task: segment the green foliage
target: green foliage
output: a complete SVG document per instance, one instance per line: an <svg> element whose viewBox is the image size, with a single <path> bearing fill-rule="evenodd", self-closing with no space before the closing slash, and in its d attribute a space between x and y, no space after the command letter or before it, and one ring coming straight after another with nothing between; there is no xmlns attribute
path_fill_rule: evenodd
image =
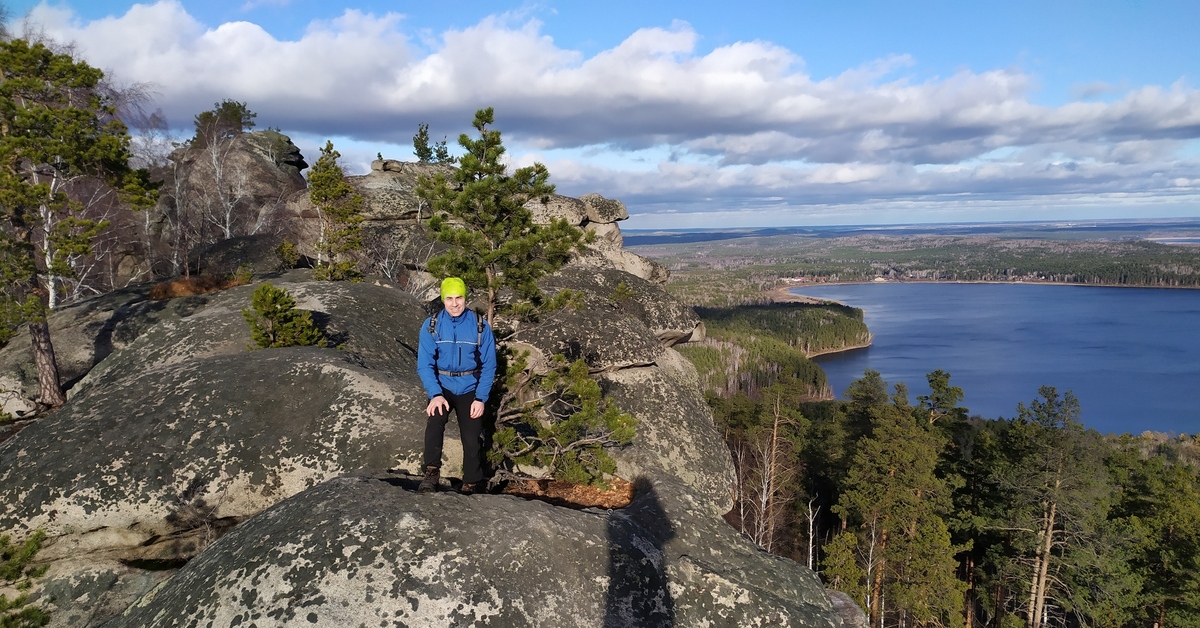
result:
<svg viewBox="0 0 1200 628"><path fill-rule="evenodd" d="M1104 552L1093 559L1101 567L1115 563L1128 572L1119 574L1118 586L1109 586L1094 592L1089 588L1089 597L1101 602L1111 599L1110 591L1123 592L1117 610L1107 613L1112 616L1127 608L1134 616L1124 624L1175 626L1200 625L1200 475L1195 464L1180 464L1162 444L1149 448L1156 436L1148 434L1141 437L1123 436L1115 442L1106 460L1109 477L1118 491L1109 515L1119 534L1117 541L1108 543L1117 553ZM1184 435L1178 440L1193 441L1194 437Z"/></svg>
<svg viewBox="0 0 1200 628"><path fill-rule="evenodd" d="M254 291L251 301L252 308L242 310L243 316L250 326L252 338L256 346L250 348L269 348L295 346L326 346L326 341L323 334L313 321L311 311L296 309L294 299L286 289L278 288L268 282L264 282Z"/></svg>
<svg viewBox="0 0 1200 628"><path fill-rule="evenodd" d="M455 157L452 157L449 152L446 139L445 138L434 145L434 162L441 164L454 164L459 160Z"/></svg>
<svg viewBox="0 0 1200 628"><path fill-rule="evenodd" d="M299 250L295 243L285 240L278 245L275 250L276 255L280 260L284 269L290 269L294 268L298 265L300 258Z"/></svg>
<svg viewBox="0 0 1200 628"><path fill-rule="evenodd" d="M697 307L696 312L704 321L710 332L726 339L760 335L775 337L808 356L865 345L870 342L871 336L863 321L863 310L834 303L770 303L719 308Z"/></svg>
<svg viewBox="0 0 1200 628"><path fill-rule="evenodd" d="M250 266L242 263L229 278L229 283L232 285L248 285L253 279L253 272Z"/></svg>
<svg viewBox="0 0 1200 628"><path fill-rule="evenodd" d="M313 276L320 280L359 280L363 277L356 261L349 255L362 249L362 214L363 199L345 179L344 173L337 161L341 156L333 147L329 140L321 150L321 156L308 172L309 194L319 213L321 234L317 245L318 253L318 262Z"/></svg>
<svg viewBox="0 0 1200 628"><path fill-rule="evenodd" d="M626 283L622 281L617 284L609 298L619 304L624 303L633 299L635 295L633 291Z"/></svg>
<svg viewBox="0 0 1200 628"><path fill-rule="evenodd" d="M86 204L68 194L73 182L88 180L110 187L129 206L140 209L154 204L154 194L146 172L129 168L130 137L100 85L104 73L65 54L55 53L42 44L18 39L0 42L0 271L8 313L20 311L24 320L38 326L46 318L46 308L57 301L60 279L74 275L70 260L90 252L92 240L108 223L85 217ZM47 331L38 327L34 344L39 368L42 402L53 405L63 401Z"/></svg>
<svg viewBox="0 0 1200 628"><path fill-rule="evenodd" d="M420 123L417 134L413 136L414 152L420 163L452 164L458 160L450 156L445 138L431 146L427 123Z"/></svg>
<svg viewBox="0 0 1200 628"><path fill-rule="evenodd" d="M821 563L822 575L829 587L847 594L861 606L867 606L867 573L860 565L858 542L858 537L854 532L846 530L838 534L824 546L825 555Z"/></svg>
<svg viewBox="0 0 1200 628"><path fill-rule="evenodd" d="M536 376L527 367L526 354L507 359L502 389L502 407L489 457L494 464L511 468L520 465L530 465L547 469L554 478L578 484L605 486L607 477L616 472L616 464L605 449L629 445L634 437L637 421L632 415L622 412L602 392L598 383L590 377L586 363L582 359L568 365L562 356L557 356L551 372Z"/></svg>
<svg viewBox="0 0 1200 628"><path fill-rule="evenodd" d="M14 302L10 299L0 299L0 347L6 346L16 333L24 319L20 305Z"/></svg>
<svg viewBox="0 0 1200 628"><path fill-rule="evenodd" d="M47 566L32 566L32 562L40 549L46 537L44 532L38 530L23 542L14 543L10 535L0 536L0 584L13 586L23 592L11 600L6 595L0 595L0 628L33 628L46 625L49 621L49 615L41 608L29 605L29 595L25 592L32 586L32 580L44 574Z"/></svg>
<svg viewBox="0 0 1200 628"><path fill-rule="evenodd" d="M706 325L707 337L704 341L683 345L677 348L695 364L706 389L725 397L743 393L755 399L760 389L770 386L782 378L793 378L812 399L830 395L824 372L807 357L812 354L864 344L869 341L870 335L862 321L862 310L834 304L779 303L775 304L737 306L725 308L695 308Z"/></svg>
<svg viewBox="0 0 1200 628"><path fill-rule="evenodd" d="M486 290L488 319L492 320L502 289L512 290L514 301L541 307L543 297L536 280L564 266L585 241L584 232L561 219L546 225L534 225L531 212L524 206L527 201L545 199L554 191L547 168L540 163L509 173L501 158L505 151L499 131L488 128L494 121L493 109L487 108L477 112L473 123L480 136L474 140L463 133L458 142L465 151L456 170L448 177L441 173L418 180L417 195L430 203L435 213L428 224L437 240L453 246L428 262L428 270L438 277L459 276L472 286L482 286Z"/></svg>
<svg viewBox="0 0 1200 628"><path fill-rule="evenodd" d="M257 114L249 110L246 103L226 99L218 103L214 103L214 109L198 113L194 118L195 134L192 140L192 146L202 148L214 142L241 134L255 126L254 119Z"/></svg>
<svg viewBox="0 0 1200 628"><path fill-rule="evenodd" d="M800 560L812 544L826 585L848 593L874 616L873 625L962 626L969 610L972 625L1002 627L1061 625L1131 627L1200 625L1200 435L1147 434L1107 438L1083 427L1077 399L1044 386L1033 401L1019 404L1016 419L981 420L959 406L964 394L943 370L927 374L930 392L910 404L903 383L891 395L881 373L870 371L847 387L844 401L808 402L794 394L780 399L800 409L808 421L799 423L802 471L789 486L792 512L819 512L811 536L803 519L790 526L774 551ZM705 395L739 465L745 448L771 421L770 394L754 399L741 390L724 396L711 390ZM726 518L737 527L737 506Z"/></svg>
<svg viewBox="0 0 1200 628"><path fill-rule="evenodd" d="M870 583L868 587L869 613L877 620L883 611L882 596L892 605L899 604L918 624L961 625L962 595L966 585L955 579L956 555L962 548L953 547L944 519L951 512L950 491L945 480L937 475L938 457L945 443L909 406L902 384L890 401L870 383L860 387L866 394L855 395L869 419L869 435L858 444L834 511L860 535L859 544L867 548L876 562L865 567Z"/></svg>
<svg viewBox="0 0 1200 628"><path fill-rule="evenodd" d="M434 152L429 143L428 123L420 123L417 134L413 136L414 153L420 163L433 163Z"/></svg>

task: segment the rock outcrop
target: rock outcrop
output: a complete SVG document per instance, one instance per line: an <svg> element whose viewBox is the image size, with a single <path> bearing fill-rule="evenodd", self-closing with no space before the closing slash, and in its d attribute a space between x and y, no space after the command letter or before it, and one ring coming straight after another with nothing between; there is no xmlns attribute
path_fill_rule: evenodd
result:
<svg viewBox="0 0 1200 628"><path fill-rule="evenodd" d="M634 502L622 510L573 509L502 495L417 494L409 474L420 466L426 397L413 368L425 300L386 282L316 283L307 270L275 272L254 238L230 247L229 260L257 260L271 282L290 291L323 329L333 346L253 350L243 314L255 285L162 301L149 300L147 288L121 291L55 311L50 323L71 384L68 403L0 443L0 534L46 530L51 537L41 556L51 566L37 593L58 626L354 625L639 626L841 626L839 618L812 571L758 550L720 519L731 505L732 460L701 394L694 368L670 346L704 337L700 320L655 284L656 274L622 270L618 221L627 215L622 204L593 195L579 199L556 198L551 214L593 229L613 254L594 253L542 281L545 290L582 292L582 307L562 309L516 327L510 343L533 354L534 368L544 368L556 354L583 360L617 406L640 419L633 445L614 453L620 476L637 482ZM415 224L404 201L418 166L384 161L356 186L373 192L375 223ZM11 377L31 369L20 337L0 352L0 362ZM447 439L443 469L452 476L462 462L453 433Z"/></svg>
<svg viewBox="0 0 1200 628"><path fill-rule="evenodd" d="M628 213L623 203L597 194L585 194L577 199L554 194L546 199L534 199L524 205L533 215L535 222L545 224L555 219L562 219L595 235L588 255L583 256L582 263L596 267L619 270L658 284L664 284L669 276L666 269L652 260L637 255L622 248L623 239L617 222L628 219Z"/></svg>
<svg viewBox="0 0 1200 628"><path fill-rule="evenodd" d="M360 475L337 478L285 501L238 526L150 596L107 625L114 627L235 625L404 626L798 626L840 626L813 574L792 562L760 552L689 498L686 489L666 483L642 488L630 507L612 511L576 511L509 496L416 495L403 481L381 476Z"/></svg>
<svg viewBox="0 0 1200 628"><path fill-rule="evenodd" d="M665 283L669 273L660 264L622 249L622 238L618 222L629 218L626 208L620 201L605 198L598 194L585 194L577 199L555 194L546 199L530 200L525 206L533 215L535 223L546 224L556 219L564 219L570 224L594 233L595 237L588 253L583 256L583 263L597 267L620 270L658 284ZM452 166L440 164L427 164L381 159L371 163L371 172L365 175L348 177L348 181L365 200L363 214L371 231L383 240L409 242L414 239L406 233L409 224L429 215L430 208L415 196L415 191L419 177L452 172ZM293 199L293 211L302 216L316 216L306 198ZM414 252L427 243L419 242L412 245Z"/></svg>
<svg viewBox="0 0 1200 628"><path fill-rule="evenodd" d="M589 296L588 309L616 310L615 315L632 317L640 321L667 346L702 340L705 335L704 324L695 312L675 299L659 285L634 274L605 266L598 267L583 261L576 261L545 279L540 284L548 291L567 289L583 292Z"/></svg>
<svg viewBox="0 0 1200 628"><path fill-rule="evenodd" d="M430 216L430 208L416 196L415 191L419 177L432 176L438 173L449 174L452 170L451 166L436 164L425 164L392 160L374 160L371 165L371 173L347 178L364 200L363 216L368 221L413 221Z"/></svg>

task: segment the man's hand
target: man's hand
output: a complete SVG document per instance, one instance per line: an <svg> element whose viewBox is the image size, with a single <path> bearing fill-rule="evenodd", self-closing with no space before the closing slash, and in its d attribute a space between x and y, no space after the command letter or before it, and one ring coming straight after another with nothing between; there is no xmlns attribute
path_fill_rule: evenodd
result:
<svg viewBox="0 0 1200 628"><path fill-rule="evenodd" d="M484 410L485 406L483 402L478 400L472 402L470 409L470 418L475 419L482 417Z"/></svg>
<svg viewBox="0 0 1200 628"><path fill-rule="evenodd" d="M448 413L450 406L447 400L442 395L438 395L429 400L426 411L427 415L431 417L439 413ZM474 412L474 408L472 405L472 415Z"/></svg>

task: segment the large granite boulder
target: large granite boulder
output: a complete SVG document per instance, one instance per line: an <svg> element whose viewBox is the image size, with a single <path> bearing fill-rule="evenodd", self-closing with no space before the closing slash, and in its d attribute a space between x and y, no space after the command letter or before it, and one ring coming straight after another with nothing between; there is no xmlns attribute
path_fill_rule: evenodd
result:
<svg viewBox="0 0 1200 628"><path fill-rule="evenodd" d="M104 346L104 358L71 389L68 404L0 444L0 532L21 536L37 527L52 537L40 556L50 563L43 594L60 626L92 625L151 588L238 521L316 483L360 468L386 469L401 455L416 459L421 452L425 394L414 372L416 334L424 315L423 304L400 290L379 285L311 282L307 271L294 271L274 281L292 292L301 307L309 309L339 347L248 350L250 333L241 313L254 286L164 301L132 298L77 306L73 320L61 312L59 337L80 338L87 347ZM461 452L447 446L448 465L460 464Z"/></svg>
<svg viewBox="0 0 1200 628"><path fill-rule="evenodd" d="M718 517L733 508L733 462L727 449L713 449L710 443L723 439L701 394L694 367L676 351L666 349L654 366L630 368L603 374L601 378L602 389L620 408L640 419L632 447L612 452L621 477L634 477L642 475L656 479L675 478L686 486Z"/></svg>
<svg viewBox="0 0 1200 628"><path fill-rule="evenodd" d="M295 496L246 521L182 569L180 573L106 626L349 626L773 626L838 627L841 623L812 572L794 563L757 550L675 486L642 484L631 506L619 511L573 510L508 496L440 494L420 495L396 478L358 475L335 479Z"/></svg>
<svg viewBox="0 0 1200 628"><path fill-rule="evenodd" d="M863 609L847 594L838 590L827 589L826 592L835 610L841 618L843 628L869 628L870 624L867 616Z"/></svg>
<svg viewBox="0 0 1200 628"><path fill-rule="evenodd" d="M273 130L238 134L208 143L192 143L175 150L169 157L174 167L162 171L166 179L160 199L160 212L179 200L177 194L209 193L219 185L225 202L237 202L238 220L246 221L238 225L237 233L251 233L255 224L261 224L263 212L278 209L281 200L296 192L306 190L307 183L300 171L308 166L299 150L287 136Z"/></svg>
<svg viewBox="0 0 1200 628"><path fill-rule="evenodd" d="M580 291L599 299L590 306L600 308L615 305L617 314L641 320L666 346L702 340L705 335L704 324L694 311L674 298L659 285L635 275L611 268L604 268L584 263L575 262L539 282L543 288L552 292L564 289Z"/></svg>
<svg viewBox="0 0 1200 628"><path fill-rule="evenodd" d="M546 285L583 290L588 295L585 308L567 308L547 314L537 323L523 325L507 342L512 350L530 352L529 362L534 372L543 372L557 354L571 361L583 359L593 373L598 373L606 395L612 398L618 407L639 420L636 437L631 447L613 452L621 477L678 478L719 516L732 508L733 465L727 447L713 445L724 441L705 402L694 367L678 353L663 346L662 334L655 334L642 319L669 320L671 313L679 317L675 321L692 321L696 314L679 304L654 285L622 272L598 270L583 266L552 277ZM599 296L620 284L635 285L649 307L642 308L632 296L624 310L620 301Z"/></svg>
<svg viewBox="0 0 1200 628"><path fill-rule="evenodd" d="M347 177L347 181L365 199L362 214L367 221L410 221L430 217L430 207L418 198L415 192L418 180L422 176L433 176L438 173L449 174L454 169L447 165L378 159L372 162L370 172L365 175Z"/></svg>
<svg viewBox="0 0 1200 628"><path fill-rule="evenodd" d="M146 302L149 286L138 286L119 290L68 305L51 312L48 321L52 333L61 382L68 387L73 385L113 351L112 334L115 322L121 319L133 304ZM0 349L0 411L18 418L32 414L37 410L38 384L29 335L23 326L9 343Z"/></svg>
<svg viewBox="0 0 1200 628"><path fill-rule="evenodd" d="M634 318L616 315L615 306L606 307L586 307L579 309L569 307L544 315L537 323L524 323L510 339L515 343L534 348L540 354L534 357L537 364L548 364L553 356L561 354L569 361L584 359L591 372L608 371L653 363L664 348L654 335L641 321Z"/></svg>
<svg viewBox="0 0 1200 628"><path fill-rule="evenodd" d="M560 309L516 330L512 343L534 352L542 365L558 354L584 359L616 405L640 419L633 445L614 454L621 477L640 480L634 504L621 511L580 511L502 496L416 495L412 481L385 469L416 471L420 463L426 396L414 372L418 330L426 314L424 301L388 284L313 282L309 271L291 271L270 278L310 311L335 346L249 351L250 332L242 316L255 285L156 302L136 290L56 312L55 338L70 338L78 371L66 405L0 443L0 534L45 529L52 536L41 556L51 566L36 595L53 612L54 626L96 626L124 611L111 625L441 625L840 625L812 572L754 548L719 517L730 508L731 458L703 400L694 368L668 345L703 332L691 314L653 284L616 270L578 265L546 280L547 290L575 289L585 293L584 307ZM450 427L442 467L452 476L462 462Z"/></svg>
<svg viewBox="0 0 1200 628"><path fill-rule="evenodd" d="M241 272L248 272L256 276L274 274L291 267L278 252L278 248L287 239L280 233L266 233L235 237L221 241L207 247L197 255L198 259L203 260L202 274L212 276L226 276Z"/></svg>
<svg viewBox="0 0 1200 628"><path fill-rule="evenodd" d="M530 200L524 206L532 212L535 223L546 224L555 219L562 219L595 235L594 240L577 262L579 264L625 272L657 284L665 283L669 275L668 271L658 263L621 248L623 239L616 223L629 217L623 202L592 193L576 198L555 195Z"/></svg>
<svg viewBox="0 0 1200 628"><path fill-rule="evenodd" d="M298 183L302 177L301 172L306 169L308 165L298 147L292 142L291 138L275 130L265 130L246 133L240 137L245 141L245 148L274 163L279 170L284 173L287 178L288 183Z"/></svg>
<svg viewBox="0 0 1200 628"><path fill-rule="evenodd" d="M425 394L415 374L416 334L425 315L421 303L402 291L378 285L305 281L308 272L299 270L274 282L292 293L301 308L311 310L337 348L297 348L250 351L249 327L241 315L255 286L243 286L211 294L125 305L127 311L110 325L109 343L117 349L73 387L68 404L0 445L0 500L10 506L0 517L0 529L44 527L52 533L137 523L158 533L175 497L186 491L193 499L222 504L219 516L246 516L316 481L354 469L386 467L397 450L419 450Z"/></svg>
<svg viewBox="0 0 1200 628"><path fill-rule="evenodd" d="M425 313L423 301L384 284L312 282L309 271L300 270L273 277L271 282L292 292L299 307L310 310L338 348L296 348L249 351L250 333L242 315L255 285L163 301L147 300L143 293L78 309L75 318L62 318L60 333L90 347L106 347L80 364L90 367L71 390L68 404L0 445L0 501L8 506L0 517L0 530L22 534L38 527L51 533L47 595L58 599L57 616L86 624L156 585L164 576L146 577L135 566L169 569L184 563L237 522L319 482L358 469L419 468L425 395L414 372L416 336ZM680 485L715 515L728 509L729 458L703 404L694 379L659 377L685 401L669 413L624 399L619 402L641 416L640 438L618 458L623 475L670 481L692 459ZM522 331L546 359L555 352L586 359L595 371L618 372L637 366L653 371L678 359L640 319L608 301L610 311L565 309ZM451 476L462 462L452 427L444 464ZM691 455L707 437L707 455Z"/></svg>
<svg viewBox="0 0 1200 628"><path fill-rule="evenodd" d="M312 348L286 348L190 360L140 372L76 396L54 414L30 426L0 449L0 500L8 506L0 517L0 529L40 528L55 537L108 528L140 530L145 539L175 531L171 519L187 506L203 503L212 508L210 518L245 517L318 482L360 468L387 469L397 449L420 449L421 433L412 427L424 421L418 413L426 397L414 373L402 378L362 368L337 351Z"/></svg>

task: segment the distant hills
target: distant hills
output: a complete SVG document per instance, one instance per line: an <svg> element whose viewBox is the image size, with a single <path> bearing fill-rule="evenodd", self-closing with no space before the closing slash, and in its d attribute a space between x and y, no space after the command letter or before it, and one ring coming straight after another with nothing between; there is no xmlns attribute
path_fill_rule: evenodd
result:
<svg viewBox="0 0 1200 628"><path fill-rule="evenodd" d="M625 246L698 243L742 238L787 235L810 236L816 238L830 238L860 235L987 235L1001 237L1045 239L1091 239L1114 240L1174 238L1196 238L1200 244L1200 218L1175 218L1146 220L1118 219L1107 220L980 222L883 225L799 226L784 227L693 229L623 230Z"/></svg>

